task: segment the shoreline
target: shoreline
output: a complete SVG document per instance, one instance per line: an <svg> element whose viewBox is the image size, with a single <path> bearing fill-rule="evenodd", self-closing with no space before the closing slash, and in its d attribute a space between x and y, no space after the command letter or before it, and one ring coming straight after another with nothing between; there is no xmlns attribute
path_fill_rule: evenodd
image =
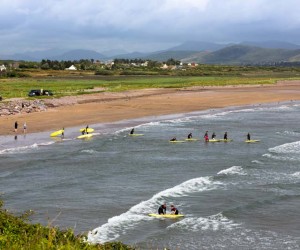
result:
<svg viewBox="0 0 300 250"><path fill-rule="evenodd" d="M230 107L293 101L300 101L300 81L282 81L272 85L259 85L212 87L195 87L179 89L147 89L113 93L108 92L56 99L50 99L54 107L42 112L29 113L0 117L0 122L1 126L0 135L15 135L14 128L15 121L18 121L18 135L23 135L23 123L26 122L27 126L27 133L34 133L59 130L63 128L70 128L89 125L93 124L110 123L126 120L131 120L146 117L152 117L193 112Z"/></svg>

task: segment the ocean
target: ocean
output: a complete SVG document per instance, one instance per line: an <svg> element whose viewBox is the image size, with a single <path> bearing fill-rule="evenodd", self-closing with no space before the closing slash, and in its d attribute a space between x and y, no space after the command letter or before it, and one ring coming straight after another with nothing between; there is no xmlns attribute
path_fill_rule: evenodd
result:
<svg viewBox="0 0 300 250"><path fill-rule="evenodd" d="M80 128L66 128L64 140L49 137L50 132L13 136L0 137L0 192L6 208L17 214L30 209L36 212L30 217L33 222L73 229L77 233L87 232L89 243L102 243L112 241L119 241L141 249L300 249L300 119L300 105L297 101L275 104L228 108L157 117L150 117L114 123L89 125L97 132L91 139L85 140L76 139ZM178 219L158 219L147 215L156 212L159 206L165 202L169 208L173 203L185 217ZM233 141L223 142L207 143L202 139L206 130L210 135L215 132L217 138L222 138L225 130ZM179 140L184 140L190 132L200 141L180 143L169 143L170 138L175 137ZM248 131L253 139L261 140L256 143L245 143ZM135 132L144 135L134 137L127 134L134 126Z"/></svg>

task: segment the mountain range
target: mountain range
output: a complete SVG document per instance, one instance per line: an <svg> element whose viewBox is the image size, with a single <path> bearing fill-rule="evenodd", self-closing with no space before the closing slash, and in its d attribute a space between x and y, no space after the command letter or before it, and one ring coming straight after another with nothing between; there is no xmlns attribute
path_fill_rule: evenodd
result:
<svg viewBox="0 0 300 250"><path fill-rule="evenodd" d="M59 61L87 59L102 60L111 60L115 58L133 59L138 58L159 61L166 61L171 58L185 62L193 62L209 64L255 64L281 62L296 62L300 61L300 45L280 41L248 42L242 42L238 44L222 44L198 41L188 41L166 50L151 52L152 53L134 52L128 53L123 50L111 50L100 53L96 51L79 49L70 51L59 49L55 49L40 51L34 51L23 53L8 55L0 55L0 59L7 60L42 61L42 59L57 60Z"/></svg>

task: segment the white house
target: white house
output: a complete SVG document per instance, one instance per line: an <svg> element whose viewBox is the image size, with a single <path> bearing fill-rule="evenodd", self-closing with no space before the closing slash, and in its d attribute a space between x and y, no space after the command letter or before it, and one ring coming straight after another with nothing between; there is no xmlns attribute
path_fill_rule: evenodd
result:
<svg viewBox="0 0 300 250"><path fill-rule="evenodd" d="M0 71L6 71L6 69L5 65L1 65L0 67Z"/></svg>
<svg viewBox="0 0 300 250"><path fill-rule="evenodd" d="M77 68L73 65L69 66L71 67L64 69L67 70L77 70Z"/></svg>

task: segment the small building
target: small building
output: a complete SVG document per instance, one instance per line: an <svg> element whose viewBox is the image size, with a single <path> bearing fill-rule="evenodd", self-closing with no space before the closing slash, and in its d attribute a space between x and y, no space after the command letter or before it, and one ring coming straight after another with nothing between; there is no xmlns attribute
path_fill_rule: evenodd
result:
<svg viewBox="0 0 300 250"><path fill-rule="evenodd" d="M77 70L77 68L73 65L69 66L71 67L64 69L67 70Z"/></svg>
<svg viewBox="0 0 300 250"><path fill-rule="evenodd" d="M1 71L6 71L6 68L4 64L2 65L0 65L0 71L3 72Z"/></svg>

